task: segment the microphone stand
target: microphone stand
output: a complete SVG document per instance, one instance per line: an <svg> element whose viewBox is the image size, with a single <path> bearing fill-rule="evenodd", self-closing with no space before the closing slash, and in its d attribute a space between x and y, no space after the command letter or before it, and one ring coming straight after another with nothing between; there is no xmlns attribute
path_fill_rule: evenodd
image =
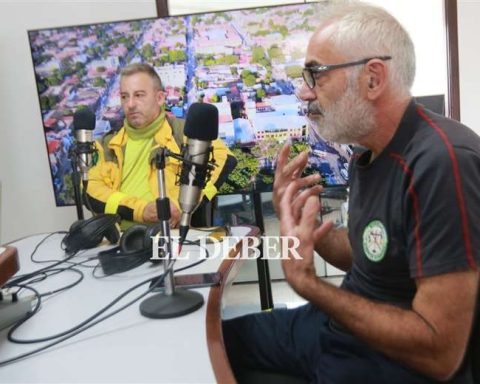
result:
<svg viewBox="0 0 480 384"><path fill-rule="evenodd" d="M80 174L78 168L78 155L76 145L70 151L70 157L72 168L72 173L71 175L74 194L74 198L76 207L77 215L78 220L84 220L84 213L83 208L81 187L80 180Z"/></svg>
<svg viewBox="0 0 480 384"><path fill-rule="evenodd" d="M165 170L165 158L168 154L167 149L161 148L157 154L155 161L157 170L159 194L157 201L157 213L162 229L162 239L166 250L166 254L163 258L164 271L165 275L164 282L164 292L156 294L144 300L140 305L140 311L143 316L150 318L173 318L183 316L193 312L200 308L204 302L203 295L197 292L175 287L173 272L171 266L173 262L172 245L169 222L170 216L170 202L166 194L164 168Z"/></svg>

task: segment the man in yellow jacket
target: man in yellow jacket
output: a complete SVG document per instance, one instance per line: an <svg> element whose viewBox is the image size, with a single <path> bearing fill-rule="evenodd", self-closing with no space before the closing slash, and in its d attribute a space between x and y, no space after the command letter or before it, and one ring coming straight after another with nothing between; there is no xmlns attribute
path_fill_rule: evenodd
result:
<svg viewBox="0 0 480 384"><path fill-rule="evenodd" d="M96 143L99 155L97 164L89 170L89 179L87 194L91 208L98 213L118 213L122 218L122 229L129 227L133 222L150 223L158 221L155 200L158 196L157 170L153 161L158 149L163 147L175 153L180 153L180 146L185 140L183 133L183 120L167 117L164 109L165 97L160 77L150 65L137 63L126 67L121 71L120 86L121 103L125 115L124 126L116 133L109 133ZM204 198L211 200L236 164L236 160L220 139L212 142L213 154L217 167L212 171L211 178L203 191ZM178 205L179 187L175 182L181 166L181 162L169 156L166 160L165 173L166 192L171 202L171 225L175 227L181 217Z"/></svg>

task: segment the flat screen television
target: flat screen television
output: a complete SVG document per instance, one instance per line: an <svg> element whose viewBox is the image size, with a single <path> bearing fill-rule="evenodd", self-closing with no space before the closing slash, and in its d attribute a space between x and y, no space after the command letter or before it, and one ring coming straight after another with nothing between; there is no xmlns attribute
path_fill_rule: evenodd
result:
<svg viewBox="0 0 480 384"><path fill-rule="evenodd" d="M416 96L415 98L417 103L422 105L426 108L438 114L446 116L445 115L445 96L442 94L437 95Z"/></svg>
<svg viewBox="0 0 480 384"><path fill-rule="evenodd" d="M290 140L294 154L308 148L310 155L306 173L319 172L326 187L343 187L348 184L347 166L350 156L350 149L315 137L310 133L303 106L294 93L302 83L301 72L308 40L313 31L317 3L300 4L159 18L32 30L28 32L54 192L57 206L74 204L69 151L74 143L71 127L75 110L86 105L96 112L95 138L118 128L124 123L119 94L119 78L121 69L131 62L147 62L154 66L164 83L167 112L179 118L185 117L189 104L198 101L212 103L218 108L220 118L219 135L231 149L238 159L238 165L221 189L222 194L272 190L276 154L284 141Z"/></svg>

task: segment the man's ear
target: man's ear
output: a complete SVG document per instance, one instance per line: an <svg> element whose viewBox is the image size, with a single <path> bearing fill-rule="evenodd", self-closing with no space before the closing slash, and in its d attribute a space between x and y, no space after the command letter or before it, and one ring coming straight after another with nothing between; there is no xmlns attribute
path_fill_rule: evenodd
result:
<svg viewBox="0 0 480 384"><path fill-rule="evenodd" d="M158 90L156 96L158 105L161 106L163 106L165 103L166 98L165 93L163 90Z"/></svg>
<svg viewBox="0 0 480 384"><path fill-rule="evenodd" d="M369 61L365 67L364 77L366 85L367 92L367 96L370 100L374 100L381 94L382 94L387 85L388 81L388 68L385 62L379 59L373 59Z"/></svg>

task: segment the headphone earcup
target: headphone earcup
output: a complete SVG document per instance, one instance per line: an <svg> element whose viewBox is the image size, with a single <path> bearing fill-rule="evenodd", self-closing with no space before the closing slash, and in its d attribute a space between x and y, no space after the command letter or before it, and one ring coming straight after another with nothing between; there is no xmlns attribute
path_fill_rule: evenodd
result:
<svg viewBox="0 0 480 384"><path fill-rule="evenodd" d="M66 252L69 254L75 253L83 249L87 249L92 248L98 245L101 241L103 236L97 233L96 229L97 227L93 221L94 218L83 220L79 220L73 223L70 228L69 231L63 239L62 242Z"/></svg>
<svg viewBox="0 0 480 384"><path fill-rule="evenodd" d="M105 275L109 275L124 272L137 267L151 258L151 237L160 230L158 226L149 226L142 224L136 224L127 229L122 235L120 239L119 246L109 250L100 252L98 258Z"/></svg>
<svg viewBox="0 0 480 384"><path fill-rule="evenodd" d="M109 234L109 239L116 240L113 234L113 230L117 230L115 224L119 222L121 218L117 215L105 214L101 215L95 216L86 220L80 220L73 223L70 228L68 234L62 239L62 244L68 254L75 253L83 249L93 248L99 245L105 235Z"/></svg>
<svg viewBox="0 0 480 384"><path fill-rule="evenodd" d="M70 227L69 229L69 233L71 233L75 231L78 231L81 227L85 225L85 222L88 220L78 220L74 222L73 222Z"/></svg>
<svg viewBox="0 0 480 384"><path fill-rule="evenodd" d="M149 226L148 226L145 232L144 241L144 248L150 250L151 250L153 245L153 241L152 237L154 237L162 231L162 227L161 224L157 224Z"/></svg>
<svg viewBox="0 0 480 384"><path fill-rule="evenodd" d="M150 261L153 263L159 263L163 260L152 259L153 253L152 254L153 248L153 239L157 234L162 233L162 225L160 224L153 224L155 225L148 226L148 227L145 233L144 242L145 251L147 252L148 251Z"/></svg>
<svg viewBox="0 0 480 384"><path fill-rule="evenodd" d="M81 229L85 224L86 220L78 220L72 223L67 233L62 240L62 246L67 254L73 253L78 251L80 246L80 242L76 239L79 237L74 235L78 234L81 230Z"/></svg>
<svg viewBox="0 0 480 384"><path fill-rule="evenodd" d="M115 244L119 242L120 238L120 232L117 226L115 225L112 226L106 229L105 234L104 234L106 239L112 244Z"/></svg>
<svg viewBox="0 0 480 384"><path fill-rule="evenodd" d="M132 226L126 230L123 234L120 239L120 252L125 254L132 253L136 252L145 248L145 239L147 228L147 226L142 224L138 224Z"/></svg>

